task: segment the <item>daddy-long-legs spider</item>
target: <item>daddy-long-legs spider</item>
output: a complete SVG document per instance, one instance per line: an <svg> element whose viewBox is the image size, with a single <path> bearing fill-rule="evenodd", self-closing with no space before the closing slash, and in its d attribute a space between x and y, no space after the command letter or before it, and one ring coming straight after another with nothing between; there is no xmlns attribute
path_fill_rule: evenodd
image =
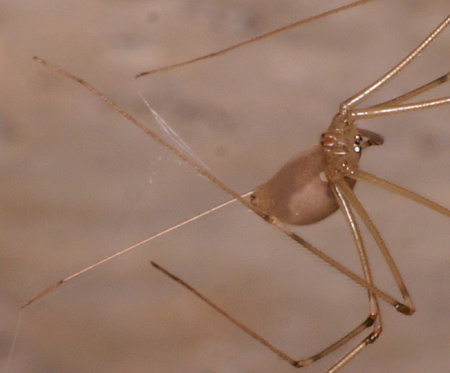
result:
<svg viewBox="0 0 450 373"><path fill-rule="evenodd" d="M236 207L160 241L157 249L142 249L35 305L25 313L12 365L19 372L22 356L34 370L121 371L132 368L138 371L202 371L288 371L292 369L230 326L174 284L169 284L148 268L149 258L170 264L171 269L194 284L204 284L203 290L271 340L278 339L288 350L317 349L346 331L366 310L364 291L304 253L300 258L297 248ZM443 17L445 3L423 4L405 17L410 5L380 3L331 19L265 43L271 48L255 46L230 56L144 83L156 94L148 99L155 107L167 101L173 106L173 114L161 112L171 124L181 123L189 130L178 130L214 172L243 192L266 180L288 157L315 142L336 109L336 104L372 80L392 65L418 42ZM33 97L50 95L52 99L28 109L29 118L17 117L28 125L39 119L39 135L46 151L26 154L30 171L17 187L16 173L7 175L21 194L4 228L15 234L13 240L4 235L8 251L7 291L13 283L20 289L13 294L18 304L51 282L127 244L220 202L226 198L195 176L189 179L192 172L130 130L116 116L84 94L31 66L20 68L38 74L47 93L32 89ZM442 221L436 215L403 200L360 186L358 192L379 226L400 264L421 314L408 319L394 313L393 321L385 317L386 331L395 337L384 338L353 365L355 371L441 369L445 364L445 320L445 270ZM446 133L442 108L435 111L371 122L388 140L382 151L372 150L364 166L390 180L408 186L447 205L445 198ZM88 71L94 60L74 60L74 67L57 58L57 51L84 50L91 59L96 40L87 49L64 38L71 33L58 32L52 37L65 42L51 53L42 46L38 53L95 83L104 76L122 85L117 90L125 104L138 95L133 86L127 91L126 78L145 66L129 67L129 75ZM409 83L419 75L424 83L445 68L445 42L439 41L391 87L382 91L383 99L418 85ZM357 269L356 255L342 219L334 216L328 223L301 231L315 243L333 252L337 241L345 253L336 256ZM100 32L116 51L98 53L122 69L131 61L122 54L125 37L116 23L114 31ZM28 218L25 232L13 229L16 216L21 216L20 205ZM107 208L114 201L119 204L125 194L126 206L136 206L134 211ZM149 51L139 38L133 37L135 47L125 52ZM275 130L284 149L269 150ZM109 12L90 8L92 23ZM262 19L277 21L276 10L263 19L248 17L258 27ZM56 130L44 131L49 118L57 121ZM193 20L193 30L204 37L201 22ZM235 24L222 21L221 37ZM246 60L255 75L237 68ZM148 196L137 202L133 186ZM60 12L53 22L68 28L71 22L62 22ZM355 28L363 36L351 38L340 27L354 33ZM135 182L134 169L142 175L142 168L149 170ZM124 9L109 9L111 13L124 15ZM56 86L69 91L55 96ZM50 152L60 149L62 154L55 159ZM77 119L73 126L64 122L70 117ZM55 136L65 134L69 145ZM327 229L335 240L326 242ZM100 165L101 172L90 168L93 163ZM121 227L125 215L132 222ZM233 72L237 90L227 72ZM26 139L26 130L14 133ZM92 29L83 27L84 39ZM342 54L345 62L330 57ZM81 39L79 32L73 31L73 39ZM129 186L121 193L121 180ZM95 139L95 147L89 147L89 138ZM17 260L22 251L28 260ZM111 159L104 145L116 155ZM37 53L36 37L31 54ZM30 179L39 181L27 189ZM36 75L29 86L37 87ZM95 117L104 123L95 127ZM195 75L202 81L192 85ZM230 35L236 42L243 36ZM40 334L39 347L33 340ZM436 295L432 304L430 288ZM216 91L207 91L214 82ZM305 88L294 96L302 83ZM245 155L248 163L238 161ZM218 48L207 45L206 51ZM61 173L57 179L52 170Z"/></svg>

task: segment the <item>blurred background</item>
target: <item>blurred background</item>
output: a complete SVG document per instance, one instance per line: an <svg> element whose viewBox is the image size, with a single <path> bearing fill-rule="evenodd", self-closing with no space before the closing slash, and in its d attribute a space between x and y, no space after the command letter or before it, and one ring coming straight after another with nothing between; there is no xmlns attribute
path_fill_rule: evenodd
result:
<svg viewBox="0 0 450 373"><path fill-rule="evenodd" d="M363 289L299 247L236 203L141 247L73 280L24 310L18 327L20 306L52 283L132 244L229 199L227 195L193 171L80 86L50 71L31 59L35 54L87 80L160 133L139 92L219 178L241 194L268 180L291 156L316 144L341 102L378 78L414 48L449 12L448 1L375 1L216 58L167 73L135 80L136 73L203 55L275 28L342 5L344 1L263 1L185 0L143 1L67 0L62 2L17 0L0 2L0 183L0 287L0 360L2 372L274 372L293 372L292 368L185 290L150 267L150 259L167 267L288 354L300 358L315 353L348 332L367 316L367 297ZM448 219L400 197L359 184L355 189L392 251L418 309L415 315L406 318L381 301L385 331L377 342L357 357L343 372L446 372L450 363ZM450 207L448 106L369 121L358 125L384 135L386 144L366 151L360 167ZM383 102L448 72L449 30L395 80L376 94L369 103ZM339 213L318 224L297 229L299 234L360 274L357 255L343 217ZM399 297L390 275L367 232L363 230L378 287ZM323 372L364 336L304 371ZM448 96L448 86L431 91L425 98ZM10 350L16 332L15 349Z"/></svg>

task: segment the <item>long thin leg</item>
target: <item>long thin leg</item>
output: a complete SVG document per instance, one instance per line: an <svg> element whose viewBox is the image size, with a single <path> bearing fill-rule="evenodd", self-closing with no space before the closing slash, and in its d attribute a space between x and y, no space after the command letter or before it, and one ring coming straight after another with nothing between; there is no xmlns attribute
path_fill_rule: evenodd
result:
<svg viewBox="0 0 450 373"><path fill-rule="evenodd" d="M380 333L377 333L373 332L367 337L362 341L354 348L327 371L326 373L334 373L344 366L345 365L358 354L366 347L371 344L375 342L375 341L378 337Z"/></svg>
<svg viewBox="0 0 450 373"><path fill-rule="evenodd" d="M381 299L382 299L394 307L398 311L402 313L410 314L411 310L408 306L397 300L383 291L379 289L372 284L370 284L359 276L345 267L335 260L324 253L289 229L282 223L275 219L269 216L266 220L271 224L312 253L325 261L360 285L376 294Z"/></svg>
<svg viewBox="0 0 450 373"><path fill-rule="evenodd" d="M444 105L450 103L450 97L445 97L443 98L431 100L408 104L398 105L387 107L381 108L377 106L373 107L352 109L349 113L349 115L353 120L366 119L389 115L396 114L405 113L411 111L415 111L427 109L438 106Z"/></svg>
<svg viewBox="0 0 450 373"><path fill-rule="evenodd" d="M356 220L347 200L341 190L339 184L331 184L330 187L334 194L337 202L344 215L345 219L348 224L355 243L366 281L373 284L373 278L371 273L370 266L360 231ZM374 315L378 314L379 309L377 300L373 292L368 289L368 293L370 301L370 314Z"/></svg>
<svg viewBox="0 0 450 373"><path fill-rule="evenodd" d="M325 349L307 358L296 360L285 353L271 343L238 320L190 285L180 278L169 271L159 264L152 261L151 263L154 267L167 276L184 287L211 307L247 334L262 344L273 352L296 368L306 367L317 361L342 346L355 337L367 328L373 325L380 316L374 317L370 315L359 325L349 333ZM352 357L357 354L353 353ZM364 341L368 339L368 337L364 339ZM372 343L374 340L372 337ZM338 362L335 366L339 364Z"/></svg>
<svg viewBox="0 0 450 373"><path fill-rule="evenodd" d="M158 143L176 155L181 160L185 162L200 174L216 185L247 208L251 210L261 218L275 226L279 230L311 252L360 285L374 292L377 296L393 306L398 310L402 310L405 306L393 297L370 284L362 278L351 271L296 234L279 222L275 220L257 208L249 201L243 198L237 193L205 169L200 165L163 139L132 115L126 111L87 82L62 69L57 67L38 57L34 57L34 59L61 75L82 85L91 92L110 106L138 128L154 139ZM27 305L47 294L62 282L56 284L44 291L27 303ZM68 276L72 278L75 276Z"/></svg>
<svg viewBox="0 0 450 373"><path fill-rule="evenodd" d="M440 213L450 218L450 210L420 195L400 186L390 182L377 176L358 169L354 170L346 176L355 180L358 180L369 183L375 186L397 194L404 197L423 205Z"/></svg>
<svg viewBox="0 0 450 373"><path fill-rule="evenodd" d="M415 312L415 308L413 302L406 287L396 264L379 232L362 205L344 179L342 179L335 182L345 199L348 200L351 205L359 215L371 234L384 257L391 271L403 298L405 309L397 308L398 311L409 315Z"/></svg>
<svg viewBox="0 0 450 373"><path fill-rule="evenodd" d="M366 281L373 284L373 280L370 268L370 265L359 228L349 202L341 190L340 181L336 184L331 184L330 187L334 194L337 202L347 221L355 243ZM337 371L345 365L366 347L377 339L381 333L382 327L381 316L377 299L375 294L368 289L369 305L369 314L368 319L373 319L373 327L372 332L342 358L332 367L326 372L332 373ZM345 180L339 180L344 184L347 186Z"/></svg>
<svg viewBox="0 0 450 373"><path fill-rule="evenodd" d="M340 113L343 114L365 100L372 94L395 76L419 55L427 47L428 47L433 40L450 24L450 14L434 31L409 54L403 59L393 68L388 72L376 81L353 96L341 103L340 109Z"/></svg>
<svg viewBox="0 0 450 373"><path fill-rule="evenodd" d="M422 86L410 91L395 98L370 107L374 108L377 107L381 108L385 107L389 107L400 104L426 92L440 85L445 83L449 81L450 71L436 79Z"/></svg>
<svg viewBox="0 0 450 373"><path fill-rule="evenodd" d="M159 232L147 238L125 248L86 267L81 270L66 277L53 284L29 299L26 303L21 306L21 308L25 308L51 292L60 286L95 268L105 264L112 260L137 248L144 244L148 243L190 223L214 212L238 200L232 199L194 216ZM249 191L240 197L244 198L250 195L253 191Z"/></svg>
<svg viewBox="0 0 450 373"><path fill-rule="evenodd" d="M345 11L374 0L359 0L335 9L315 15L311 17L298 21L257 36L234 45L208 54L167 66L143 72L140 73L135 77L138 78L145 76L168 71L188 65L204 60L222 55L257 41L265 39L286 31L317 20L340 12Z"/></svg>
<svg viewBox="0 0 450 373"><path fill-rule="evenodd" d="M406 93L395 98L373 106L365 108L353 108L348 111L348 115L355 120L360 119L367 119L380 116L419 110L425 109L450 103L450 97L446 97L425 101L408 104L401 104L429 90L449 81L450 71L448 73L424 85Z"/></svg>

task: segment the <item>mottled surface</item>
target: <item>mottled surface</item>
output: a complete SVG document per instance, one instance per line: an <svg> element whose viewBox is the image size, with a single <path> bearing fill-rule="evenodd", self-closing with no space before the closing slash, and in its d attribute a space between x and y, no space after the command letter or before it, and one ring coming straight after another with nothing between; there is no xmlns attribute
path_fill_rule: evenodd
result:
<svg viewBox="0 0 450 373"><path fill-rule="evenodd" d="M60 77L31 60L36 54L86 79L155 129L154 121L140 98L139 90L219 178L241 193L267 180L291 156L315 143L341 102L381 75L423 39L449 12L448 1L378 1L203 63L136 82L132 77L138 72L197 56L319 12L316 2L288 1L163 0L157 1L69 1L17 0L0 2L0 140L1 214L0 235L1 367L3 372L17 325L20 306L45 287L133 243L226 200L227 196L140 132L80 86ZM8 372L291 372L295 370L177 285L150 267L150 259L161 263L209 296L231 313L291 355L301 357L328 345L362 320L367 309L365 291L275 231L237 204L159 239L77 279L24 310ZM446 372L450 364L448 219L405 200L365 185L356 185L357 192L391 248L419 310L413 317L402 316L383 303L385 334L346 368L345 372ZM365 154L361 167L449 206L449 107L361 123L363 127L385 134L386 144ZM448 71L450 30L397 79L370 102L379 102L411 89ZM342 217L338 214L319 224L298 232L359 273L358 260ZM378 286L397 295L387 270L367 238ZM345 350L304 371L323 372ZM447 86L429 96L449 95Z"/></svg>

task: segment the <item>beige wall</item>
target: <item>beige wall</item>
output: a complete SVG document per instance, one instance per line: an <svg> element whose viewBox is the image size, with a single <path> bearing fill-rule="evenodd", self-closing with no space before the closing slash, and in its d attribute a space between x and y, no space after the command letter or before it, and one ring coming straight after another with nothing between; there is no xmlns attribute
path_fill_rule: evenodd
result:
<svg viewBox="0 0 450 373"><path fill-rule="evenodd" d="M155 129L155 125L140 97L138 89L220 179L242 193L262 183L291 156L315 143L342 101L378 77L412 49L448 13L448 1L378 1L197 65L135 82L133 76L140 71L201 55L323 10L301 1L93 1L13 1L0 3L0 190L1 362L4 366L17 324L20 305L48 285L154 233L228 199L224 195L86 91L32 61L36 54L86 79ZM296 357L315 352L351 329L367 315L366 293L360 288L274 231L238 204L187 226L77 279L24 311L8 372L290 372L294 370L151 267L149 261L158 261L198 288L279 347ZM449 328L448 219L407 201L359 184L356 190L391 248L417 305L418 313L408 319L382 303L385 334L344 372L444 372L449 365ZM367 152L361 167L449 206L449 107L362 123L362 127L384 134L387 144ZM418 61L375 97L373 103L388 99L448 71L449 30ZM356 253L341 215L337 215L316 226L299 229L300 234L359 272ZM397 295L382 260L373 253L374 270L379 286ZM308 372L322 372L338 357L338 353ZM448 96L448 86L434 94Z"/></svg>

